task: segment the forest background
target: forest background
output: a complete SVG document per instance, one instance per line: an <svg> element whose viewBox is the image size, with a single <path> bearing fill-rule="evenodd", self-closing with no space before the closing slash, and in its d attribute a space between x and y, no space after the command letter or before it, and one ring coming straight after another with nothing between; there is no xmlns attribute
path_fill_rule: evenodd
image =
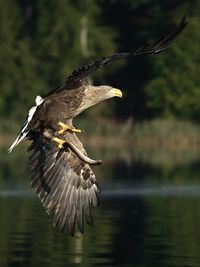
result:
<svg viewBox="0 0 200 267"><path fill-rule="evenodd" d="M134 125L143 122L151 122L159 119L158 128L169 127L168 120L173 124L170 128L174 129L174 122L178 125L190 121L185 128L197 127L200 120L200 81L199 77L200 59L199 47L200 43L199 25L200 21L200 0L189 1L183 0L168 1L142 0L133 1L129 0L81 0L37 0L33 1L27 0L0 0L0 82L1 86L0 93L0 134L16 134L25 118L27 111L33 104L36 95L43 95L49 90L61 84L72 71L82 65L94 59L111 54L117 51L123 52L132 51L171 32L184 14L187 15L189 25L174 44L166 51L155 56L143 56L116 62L94 73L91 78L95 85L106 84L122 89L125 95L122 101L109 100L89 110L82 115L81 120L92 122L89 126L95 128L97 123L102 123L102 119L111 124L129 122Z"/></svg>

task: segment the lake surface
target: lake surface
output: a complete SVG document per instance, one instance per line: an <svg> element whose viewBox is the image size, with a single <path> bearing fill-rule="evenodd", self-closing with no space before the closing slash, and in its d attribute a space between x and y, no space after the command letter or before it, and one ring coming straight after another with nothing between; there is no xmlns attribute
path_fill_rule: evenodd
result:
<svg viewBox="0 0 200 267"><path fill-rule="evenodd" d="M93 211L94 227L87 226L84 235L77 233L73 239L66 233L60 234L53 228L51 218L46 215L40 203L29 187L29 176L27 168L25 151L19 152L8 157L4 150L0 155L1 164L0 169L0 267L15 266L46 266L50 267L61 266L105 266L166 267L179 267L200 266L200 158L175 162L175 157L170 161L168 157L156 155L158 160L153 159L153 155L149 157L138 157L121 153L113 155L107 154L103 155L104 161L103 166L95 168L102 191L100 195L101 205Z"/></svg>

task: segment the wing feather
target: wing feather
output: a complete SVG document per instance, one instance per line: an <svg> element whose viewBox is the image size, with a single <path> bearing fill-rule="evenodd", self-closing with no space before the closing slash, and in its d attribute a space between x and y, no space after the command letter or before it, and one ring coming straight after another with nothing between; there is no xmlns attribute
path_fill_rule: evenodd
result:
<svg viewBox="0 0 200 267"><path fill-rule="evenodd" d="M76 222L78 227L78 228L82 233L84 230L84 222L85 222L91 225L92 221L91 207L95 207L98 203L97 194L99 191L95 176L90 166L82 161L71 151L58 150L55 143L48 142L40 135L34 137L33 141L28 150L30 154L29 158L31 170L31 188L35 191L46 210L47 214L53 214L53 224L60 232L64 231L65 226L70 234L74 235ZM76 135L74 138L75 145L82 147L77 141ZM70 142L73 139L70 135Z"/></svg>
<svg viewBox="0 0 200 267"><path fill-rule="evenodd" d="M129 57L133 57L143 55L154 55L161 52L170 46L176 39L185 28L187 24L188 24L186 20L186 16L183 16L175 30L173 32L166 36L164 36L153 42L148 45L143 46L139 48L135 51L123 53L116 53L110 56L100 58L87 64L72 72L70 76L66 78L64 85L58 87L52 91L47 95L49 95L55 92L57 93L64 90L69 87L74 86L80 86L81 85L81 81L91 74L91 73L104 66L114 61Z"/></svg>

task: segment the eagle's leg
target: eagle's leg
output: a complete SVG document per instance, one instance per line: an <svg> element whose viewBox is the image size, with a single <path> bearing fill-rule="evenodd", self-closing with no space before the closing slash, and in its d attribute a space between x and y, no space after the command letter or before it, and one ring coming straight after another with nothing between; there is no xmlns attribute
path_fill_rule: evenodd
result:
<svg viewBox="0 0 200 267"><path fill-rule="evenodd" d="M57 137L53 137L52 140L56 142L57 144L58 142L58 148L68 150L70 148L72 152L73 152L84 162L91 165L99 165L103 162L100 160L94 160L90 158L84 154L74 145L70 142L59 138Z"/></svg>
<svg viewBox="0 0 200 267"><path fill-rule="evenodd" d="M65 145L64 143L64 148L66 149L70 148L82 161L88 164L93 165L100 165L102 162L102 160L94 160L90 158L78 149L75 145L68 141L66 141Z"/></svg>
<svg viewBox="0 0 200 267"><path fill-rule="evenodd" d="M67 131L75 132L76 133L81 133L81 130L80 129L76 129L75 127L67 125L61 122L57 123L60 124L58 125L62 127L61 128L58 132L59 134L63 134Z"/></svg>

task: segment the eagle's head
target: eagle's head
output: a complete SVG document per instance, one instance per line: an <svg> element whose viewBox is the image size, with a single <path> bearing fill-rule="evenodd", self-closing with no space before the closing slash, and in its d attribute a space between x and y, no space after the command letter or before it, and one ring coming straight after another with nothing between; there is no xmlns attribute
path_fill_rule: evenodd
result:
<svg viewBox="0 0 200 267"><path fill-rule="evenodd" d="M120 97L121 99L122 95L122 91L120 89L114 88L110 86L104 85L100 85L102 86L92 86L92 88L90 90L92 97L94 94L95 98L99 101L96 103L98 103L104 100L114 97Z"/></svg>
<svg viewBox="0 0 200 267"><path fill-rule="evenodd" d="M120 89L114 88L110 86L104 85L99 86L87 85L87 87L85 87L84 95L82 101L82 102L79 108L79 112L77 113L81 113L84 110L105 100L111 98L115 97L119 97L122 98L122 92Z"/></svg>

